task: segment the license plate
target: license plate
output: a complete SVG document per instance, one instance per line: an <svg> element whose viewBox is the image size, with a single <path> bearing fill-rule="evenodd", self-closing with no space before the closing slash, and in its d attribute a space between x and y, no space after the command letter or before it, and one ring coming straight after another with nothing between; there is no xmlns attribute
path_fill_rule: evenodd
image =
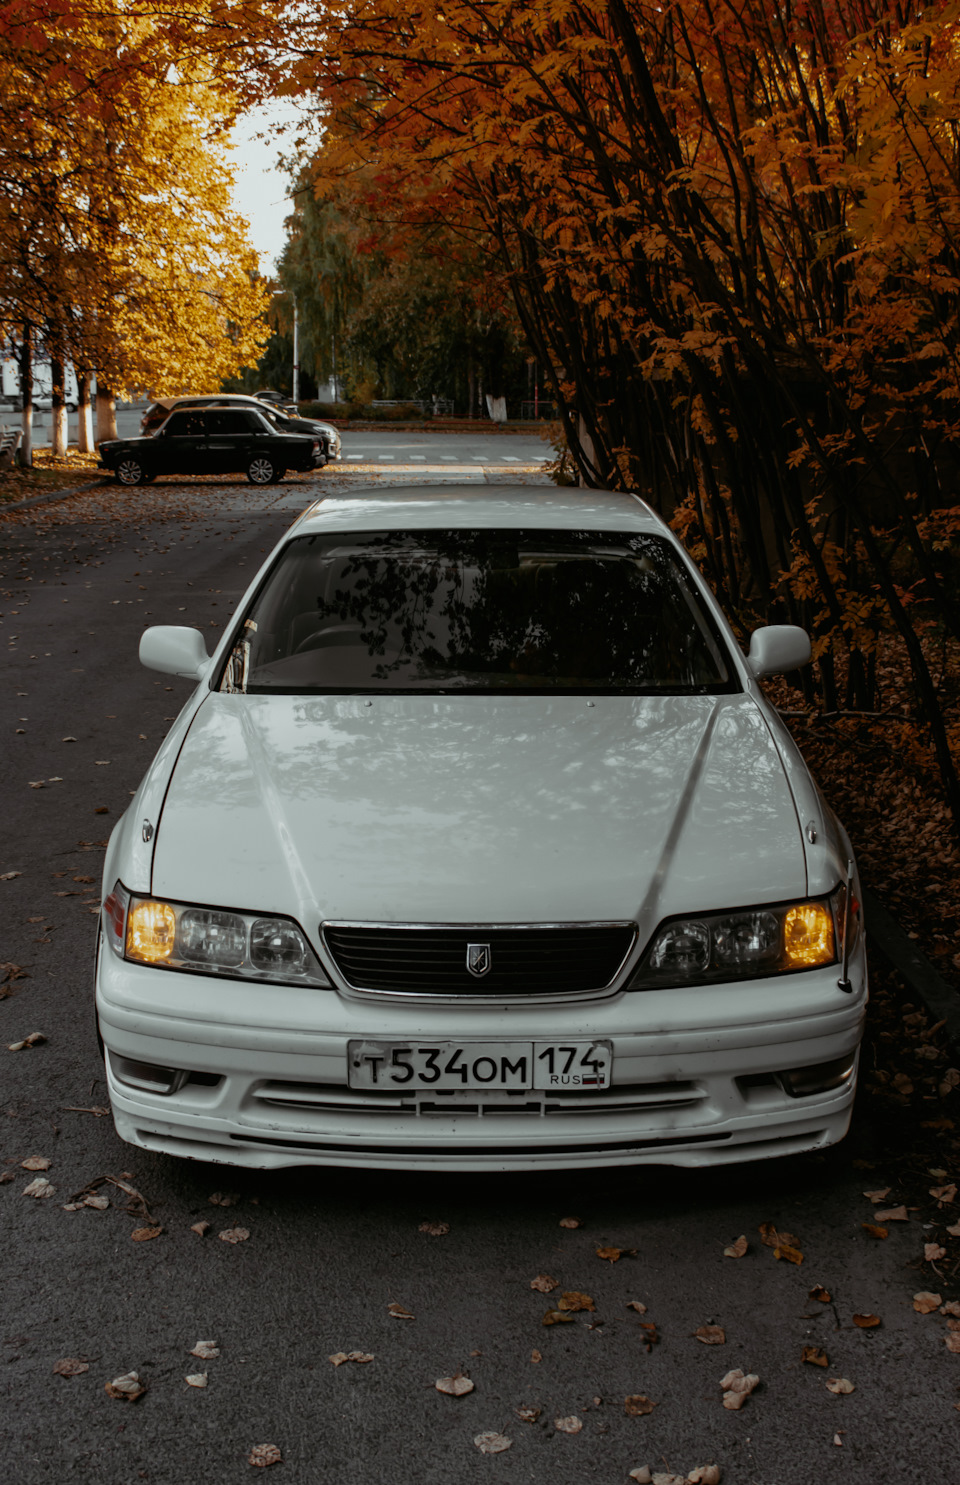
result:
<svg viewBox="0 0 960 1485"><path fill-rule="evenodd" d="M416 1091L477 1090L481 1089L594 1090L609 1087L612 1067L612 1047L610 1041L530 1042L436 1042L432 1043L364 1040L348 1042L348 1080L350 1087Z"/></svg>

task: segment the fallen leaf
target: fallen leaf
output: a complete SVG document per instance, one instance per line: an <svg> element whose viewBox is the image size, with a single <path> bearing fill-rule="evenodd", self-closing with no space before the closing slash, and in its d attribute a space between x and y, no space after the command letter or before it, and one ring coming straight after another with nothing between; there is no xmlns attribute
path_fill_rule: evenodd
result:
<svg viewBox="0 0 960 1485"><path fill-rule="evenodd" d="M760 1225L759 1230L761 1241L764 1245L775 1249L779 1247L799 1248L799 1239L787 1232L778 1230L773 1223L765 1222Z"/></svg>
<svg viewBox="0 0 960 1485"><path fill-rule="evenodd" d="M30 1171L44 1171L49 1169L52 1163L51 1159L44 1156L37 1155L29 1157L21 1162L21 1168Z"/></svg>
<svg viewBox="0 0 960 1485"><path fill-rule="evenodd" d="M592 1298L587 1294L575 1291L564 1291L557 1305L557 1310L573 1313L583 1311L595 1312L596 1307Z"/></svg>
<svg viewBox="0 0 960 1485"><path fill-rule="evenodd" d="M260 1444L252 1447L247 1462L252 1466L262 1468L282 1462L282 1453L278 1446L271 1444Z"/></svg>
<svg viewBox="0 0 960 1485"><path fill-rule="evenodd" d="M435 1381L435 1389L444 1394L460 1397L474 1391L475 1386L474 1382L463 1374L458 1373L450 1377L441 1378Z"/></svg>
<svg viewBox="0 0 960 1485"><path fill-rule="evenodd" d="M929 1242L924 1245L924 1260L930 1263L934 1263L939 1261L945 1257L947 1250L935 1242Z"/></svg>
<svg viewBox="0 0 960 1485"><path fill-rule="evenodd" d="M781 1244L773 1249L774 1258L778 1260L785 1260L791 1263L798 1265L802 1264L804 1257L803 1253L793 1245Z"/></svg>
<svg viewBox="0 0 960 1485"><path fill-rule="evenodd" d="M110 1397L122 1400L135 1401L147 1391L137 1372L131 1372L114 1378L112 1382L106 1383L104 1389Z"/></svg>
<svg viewBox="0 0 960 1485"><path fill-rule="evenodd" d="M22 1194L38 1199L49 1198L55 1193L55 1188L49 1180L39 1175L25 1187Z"/></svg>
<svg viewBox="0 0 960 1485"><path fill-rule="evenodd" d="M812 1287L808 1292L808 1298L824 1303L831 1303L831 1294L824 1286L817 1284Z"/></svg>
<svg viewBox="0 0 960 1485"><path fill-rule="evenodd" d="M833 1442L835 1446L842 1447L842 1441L841 1432L836 1432L833 1437Z"/></svg>
<svg viewBox="0 0 960 1485"><path fill-rule="evenodd" d="M626 1302L626 1307L634 1310L639 1314L643 1314L647 1313L648 1307L640 1301L634 1300Z"/></svg>
<svg viewBox="0 0 960 1485"><path fill-rule="evenodd" d="M541 1293L550 1293L559 1286L559 1281L547 1275L541 1274L530 1281L530 1288Z"/></svg>
<svg viewBox="0 0 960 1485"><path fill-rule="evenodd" d="M206 1360L213 1359L220 1356L220 1349L216 1341L210 1340L198 1340L189 1353L196 1358Z"/></svg>
<svg viewBox="0 0 960 1485"><path fill-rule="evenodd" d="M205 1371L204 1373L194 1374L187 1375L184 1380L189 1386L197 1388L205 1388L208 1384L208 1375Z"/></svg>
<svg viewBox="0 0 960 1485"><path fill-rule="evenodd" d="M392 1317L407 1320L411 1320L415 1319L415 1315L398 1302L391 1302L387 1307L387 1313Z"/></svg>
<svg viewBox="0 0 960 1485"><path fill-rule="evenodd" d="M10 1171L7 1171L0 1173L0 1184L6 1184L12 1182L16 1179L14 1172Z"/></svg>
<svg viewBox="0 0 960 1485"><path fill-rule="evenodd" d="M82 1374L89 1370L89 1363L75 1358L64 1358L57 1361L52 1368L54 1374L67 1378Z"/></svg>
<svg viewBox="0 0 960 1485"><path fill-rule="evenodd" d="M131 1234L132 1241L137 1242L142 1242L149 1241L159 1236L163 1231L162 1226L146 1226L135 1229Z"/></svg>
<svg viewBox="0 0 960 1485"><path fill-rule="evenodd" d="M827 1390L835 1395L849 1395L855 1390L855 1386L852 1382L845 1378L831 1378L825 1385Z"/></svg>
<svg viewBox="0 0 960 1485"><path fill-rule="evenodd" d="M877 1211L876 1215L878 1222L909 1221L909 1216L905 1204L888 1210Z"/></svg>
<svg viewBox="0 0 960 1485"><path fill-rule="evenodd" d="M725 1331L719 1326L710 1324L699 1326L692 1335L706 1345L721 1345L726 1343Z"/></svg>
<svg viewBox="0 0 960 1485"><path fill-rule="evenodd" d="M922 1314L930 1314L941 1305L942 1301L941 1295L927 1291L921 1291L913 1296L913 1307L916 1312Z"/></svg>
<svg viewBox="0 0 960 1485"><path fill-rule="evenodd" d="M652 1349L653 1345L657 1344L659 1340L656 1324L653 1322L648 1322L640 1321L640 1328L644 1333L643 1338L645 1346L645 1350L649 1353Z"/></svg>
<svg viewBox="0 0 960 1485"><path fill-rule="evenodd" d="M557 1431L563 1433L570 1435L575 1435L582 1431L583 1427L583 1423L581 1419L575 1415L565 1416L554 1420L554 1426Z"/></svg>
<svg viewBox="0 0 960 1485"><path fill-rule="evenodd" d="M211 1223L205 1220L201 1220L196 1223L191 1225L190 1230L202 1237L211 1229Z"/></svg>
<svg viewBox="0 0 960 1485"><path fill-rule="evenodd" d="M951 1300L941 1306L940 1313L942 1314L960 1317L960 1301Z"/></svg>
<svg viewBox="0 0 960 1485"><path fill-rule="evenodd" d="M613 1263L619 1260L622 1256L635 1257L637 1249L623 1249L612 1247L604 1247L595 1249L596 1255L600 1259Z"/></svg>
<svg viewBox="0 0 960 1485"><path fill-rule="evenodd" d="M526 1407L517 1407L515 1411L516 1416L522 1421L532 1424L537 1422L541 1414L540 1408Z"/></svg>
<svg viewBox="0 0 960 1485"><path fill-rule="evenodd" d="M550 1309L543 1317L541 1322L543 1326L550 1326L562 1323L574 1323L574 1317L572 1313L568 1313L557 1309Z"/></svg>
<svg viewBox="0 0 960 1485"><path fill-rule="evenodd" d="M687 1485L720 1485L721 1477L721 1470L719 1466L714 1464L695 1467L686 1478Z"/></svg>
<svg viewBox="0 0 960 1485"><path fill-rule="evenodd" d="M357 1351L353 1351L349 1353L338 1352L329 1356L328 1360L338 1367L346 1362L351 1362L361 1364L371 1363L374 1358L374 1354Z"/></svg>
<svg viewBox="0 0 960 1485"><path fill-rule="evenodd" d="M643 1394L629 1396L625 1398L625 1413L629 1416L645 1416L650 1414L658 1404Z"/></svg>
<svg viewBox="0 0 960 1485"><path fill-rule="evenodd" d="M532 1364L536 1364L542 1362L542 1353L536 1349L532 1349L530 1359Z"/></svg>
<svg viewBox="0 0 960 1485"><path fill-rule="evenodd" d="M10 871L0 875L0 881L8 881L19 877L23 874L18 871Z"/></svg>
<svg viewBox="0 0 960 1485"><path fill-rule="evenodd" d="M960 1354L960 1333L951 1332L944 1336L944 1341L947 1348L952 1354Z"/></svg>
<svg viewBox="0 0 960 1485"><path fill-rule="evenodd" d="M505 1451L512 1446L512 1440L500 1433L489 1431L475 1436L473 1442L480 1452L486 1454L497 1454Z"/></svg>
<svg viewBox="0 0 960 1485"><path fill-rule="evenodd" d="M960 1222L946 1227L946 1232L952 1236L960 1237Z"/></svg>
<svg viewBox="0 0 960 1485"><path fill-rule="evenodd" d="M746 1399L759 1384L759 1376L755 1374L744 1374L739 1368L728 1372L719 1384L723 1390L722 1404L726 1409L739 1411Z"/></svg>
<svg viewBox="0 0 960 1485"><path fill-rule="evenodd" d="M629 1472L629 1478L637 1482L637 1485L652 1485L653 1477L649 1467L645 1465L637 1468Z"/></svg>
<svg viewBox="0 0 960 1485"><path fill-rule="evenodd" d="M208 1198L209 1204L222 1207L230 1207L236 1205L241 1199L240 1193L234 1192L215 1192Z"/></svg>
<svg viewBox="0 0 960 1485"><path fill-rule="evenodd" d="M803 1346L801 1357L801 1362L815 1365L825 1367L829 1366L829 1360L826 1352L820 1348L811 1345Z"/></svg>
<svg viewBox="0 0 960 1485"><path fill-rule="evenodd" d="M946 1186L931 1188L929 1193L938 1203L941 1208L944 1204L952 1203L955 1198L957 1190L956 1184L950 1184Z"/></svg>
<svg viewBox="0 0 960 1485"><path fill-rule="evenodd" d="M446 1235L450 1232L450 1227L449 1223L443 1222L425 1222L420 1224L418 1231L437 1237Z"/></svg>
<svg viewBox="0 0 960 1485"><path fill-rule="evenodd" d="M886 1239L888 1236L888 1230L884 1227L870 1223L862 1223L861 1226L865 1231L873 1237L879 1239Z"/></svg>
<svg viewBox="0 0 960 1485"><path fill-rule="evenodd" d="M747 1239L745 1235L741 1235L735 1242L727 1246L723 1250L723 1255L727 1257L736 1259L741 1258L747 1253L749 1246Z"/></svg>
<svg viewBox="0 0 960 1485"><path fill-rule="evenodd" d="M858 1314L852 1315L852 1320L854 1325L861 1329L875 1328L881 1325L880 1317L873 1314Z"/></svg>
<svg viewBox="0 0 960 1485"><path fill-rule="evenodd" d="M249 1239L250 1235L250 1231L242 1227L236 1227L221 1231L218 1235L221 1240L233 1245L243 1242Z"/></svg>
<svg viewBox="0 0 960 1485"><path fill-rule="evenodd" d="M35 1046L45 1043L47 1039L46 1035L40 1032L33 1032L23 1039L12 1044L8 1044L8 1050L16 1052L22 1050L29 1049Z"/></svg>

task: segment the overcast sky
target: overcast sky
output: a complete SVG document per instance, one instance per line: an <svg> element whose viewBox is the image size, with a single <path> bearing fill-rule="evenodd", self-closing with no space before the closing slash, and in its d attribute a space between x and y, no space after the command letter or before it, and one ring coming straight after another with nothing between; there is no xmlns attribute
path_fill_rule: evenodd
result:
<svg viewBox="0 0 960 1485"><path fill-rule="evenodd" d="M272 275L285 240L284 221L290 210L290 203L285 199L291 180L278 166L278 157L283 151L282 141L272 138L259 140L256 136L272 123L291 117L291 107L282 110L275 104L269 111L259 110L248 114L236 128L233 136L236 147L233 157L237 178L234 199L237 209L250 221L252 243L260 255L260 268L263 273Z"/></svg>

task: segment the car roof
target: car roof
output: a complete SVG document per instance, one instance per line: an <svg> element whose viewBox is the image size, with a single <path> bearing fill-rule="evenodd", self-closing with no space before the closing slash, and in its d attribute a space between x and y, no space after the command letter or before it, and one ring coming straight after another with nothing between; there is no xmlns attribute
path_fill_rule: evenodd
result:
<svg viewBox="0 0 960 1485"><path fill-rule="evenodd" d="M530 486L468 487L423 487L395 489L388 494L377 492L327 497L308 508L294 525L289 535L319 534L336 530L470 528L530 528L596 530L655 533L676 540L664 522L636 495L596 490L553 490Z"/></svg>
<svg viewBox="0 0 960 1485"><path fill-rule="evenodd" d="M189 394L155 399L154 406L170 410L185 404L196 406L202 406L214 403L230 403L243 406L248 405L261 409L263 405L258 398L243 394L221 393Z"/></svg>

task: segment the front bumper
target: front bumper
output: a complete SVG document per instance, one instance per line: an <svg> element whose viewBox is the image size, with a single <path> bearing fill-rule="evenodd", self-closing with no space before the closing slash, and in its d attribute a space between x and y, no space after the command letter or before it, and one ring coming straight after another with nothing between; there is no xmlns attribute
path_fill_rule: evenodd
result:
<svg viewBox="0 0 960 1485"><path fill-rule="evenodd" d="M843 1138L849 1123L866 1002L866 973L862 950L851 962L852 994L838 990L836 968L743 985L617 995L604 1000L537 1007L365 1002L330 991L247 984L132 965L100 950L96 1005L107 1054L108 1083L117 1132L135 1146L185 1157L257 1168L316 1164L408 1169L505 1171L638 1164L717 1165L823 1148ZM417 1095L348 1088L347 1041L351 1038L475 1041L541 1039L604 1038L613 1041L613 1084L603 1092ZM777 1074L847 1060L853 1072L841 1086L799 1097L790 1096ZM172 1092L156 1091L142 1067L176 1070Z"/></svg>

